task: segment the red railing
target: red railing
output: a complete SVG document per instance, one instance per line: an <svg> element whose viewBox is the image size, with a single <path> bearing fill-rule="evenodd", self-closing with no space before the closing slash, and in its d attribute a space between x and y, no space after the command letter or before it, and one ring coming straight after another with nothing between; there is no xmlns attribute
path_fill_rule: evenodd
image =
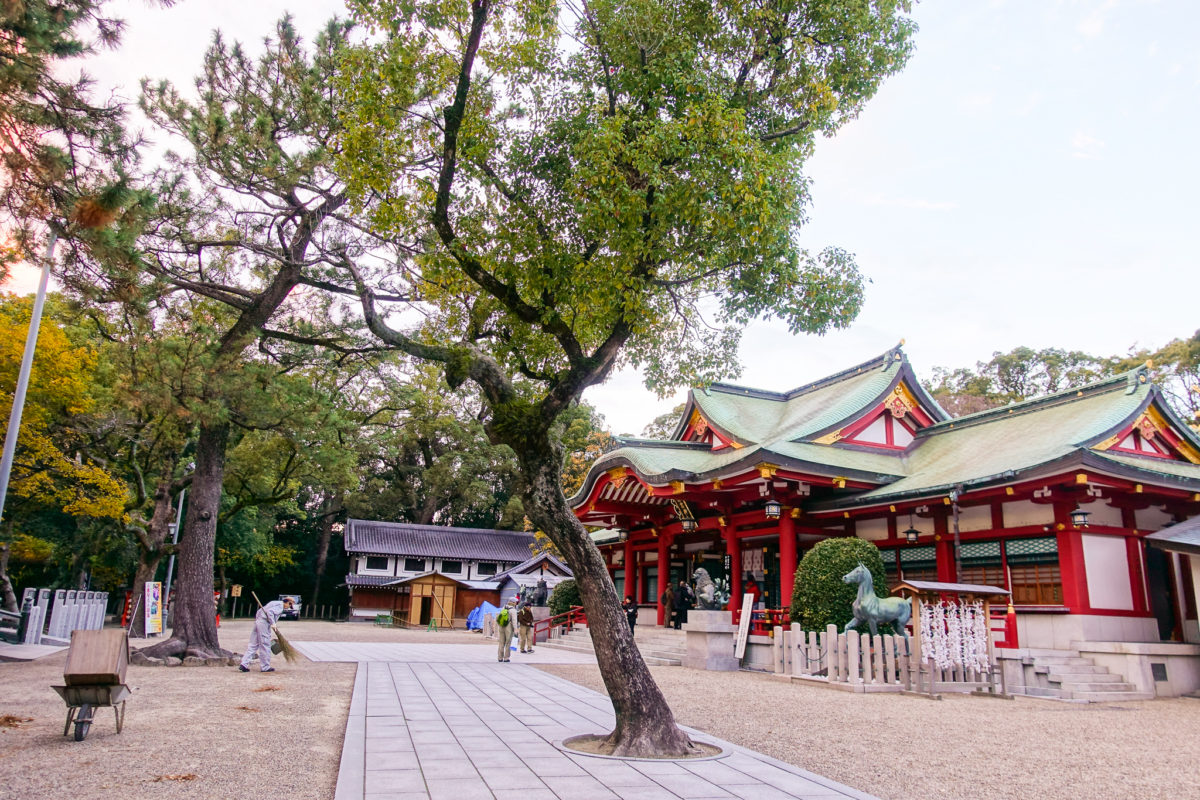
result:
<svg viewBox="0 0 1200 800"><path fill-rule="evenodd" d="M534 642L544 641L551 636L552 628L561 627L564 633L568 632L576 625L581 624L586 625L587 621L586 612L582 606L574 606L567 611L540 621L535 621L533 628Z"/></svg>
<svg viewBox="0 0 1200 800"><path fill-rule="evenodd" d="M996 648L1019 648L1015 613L1009 614L1007 608L1003 606L992 606L990 610L989 628L992 634Z"/></svg>
<svg viewBox="0 0 1200 800"><path fill-rule="evenodd" d="M790 629L790 610L785 608L776 609L759 609L751 612L750 635L773 636L774 627L779 626L786 630ZM740 624L742 609L737 609L732 616L734 625Z"/></svg>

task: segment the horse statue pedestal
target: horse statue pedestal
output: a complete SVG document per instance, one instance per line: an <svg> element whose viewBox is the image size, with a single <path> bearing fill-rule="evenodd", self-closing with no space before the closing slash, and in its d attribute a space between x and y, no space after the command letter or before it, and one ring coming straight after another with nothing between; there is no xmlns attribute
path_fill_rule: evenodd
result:
<svg viewBox="0 0 1200 800"><path fill-rule="evenodd" d="M693 609L688 612L687 622L682 626L686 633L686 652L683 662L684 666L712 671L737 671L740 667L740 661L734 655L734 647L737 628L732 622L732 615L730 611Z"/></svg>

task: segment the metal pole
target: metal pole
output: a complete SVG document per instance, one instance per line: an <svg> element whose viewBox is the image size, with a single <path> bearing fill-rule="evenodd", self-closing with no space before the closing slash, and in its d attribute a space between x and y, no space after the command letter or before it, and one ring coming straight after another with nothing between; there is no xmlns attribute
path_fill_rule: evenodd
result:
<svg viewBox="0 0 1200 800"><path fill-rule="evenodd" d="M177 511L177 517L173 532L172 545L177 544L183 516L183 508L186 495L186 487L180 493ZM174 551L169 557L165 589L165 596L169 609L171 602L171 590L175 557Z"/></svg>
<svg viewBox="0 0 1200 800"><path fill-rule="evenodd" d="M962 572L961 545L959 521L959 509L958 500L962 490L962 486L958 486L950 494L953 516L953 537L955 552L955 581L962 584Z"/></svg>
<svg viewBox="0 0 1200 800"><path fill-rule="evenodd" d="M0 458L0 519L2 519L13 459L18 438L23 410L47 289L50 271L58 236L51 228L48 243L43 260L40 280L31 317L8 425L3 448L3 454Z"/></svg>

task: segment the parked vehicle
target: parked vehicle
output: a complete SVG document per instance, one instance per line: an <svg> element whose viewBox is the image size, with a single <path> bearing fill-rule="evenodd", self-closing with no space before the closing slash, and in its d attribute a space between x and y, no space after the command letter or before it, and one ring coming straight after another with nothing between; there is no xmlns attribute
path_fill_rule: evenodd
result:
<svg viewBox="0 0 1200 800"><path fill-rule="evenodd" d="M282 601L290 598L294 602L294 606L290 609L285 608L281 614L279 619L288 619L299 620L301 611L301 596L298 594L282 594L277 598Z"/></svg>

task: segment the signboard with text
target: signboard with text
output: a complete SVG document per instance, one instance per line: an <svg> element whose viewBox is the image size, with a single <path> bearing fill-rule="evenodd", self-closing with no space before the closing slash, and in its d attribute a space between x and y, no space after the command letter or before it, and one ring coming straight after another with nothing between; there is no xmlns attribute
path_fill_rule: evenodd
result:
<svg viewBox="0 0 1200 800"><path fill-rule="evenodd" d="M747 593L743 595L739 625L737 633L735 654L736 658L740 659L744 657L753 611L754 595Z"/></svg>
<svg viewBox="0 0 1200 800"><path fill-rule="evenodd" d="M145 632L147 636L161 634L162 630L162 582L146 582L145 587L144 607L145 621Z"/></svg>

